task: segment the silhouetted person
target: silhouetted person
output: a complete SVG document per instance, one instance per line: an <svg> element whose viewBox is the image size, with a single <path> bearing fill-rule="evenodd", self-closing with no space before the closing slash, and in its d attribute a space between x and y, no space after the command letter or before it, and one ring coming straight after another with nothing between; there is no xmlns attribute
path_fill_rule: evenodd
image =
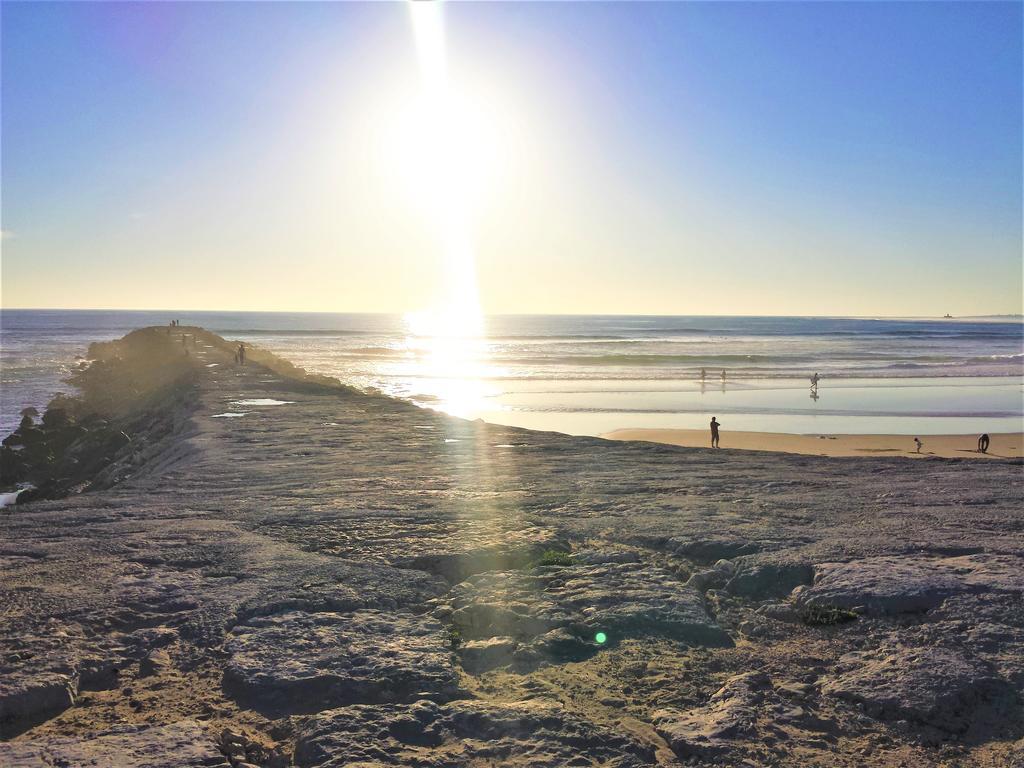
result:
<svg viewBox="0 0 1024 768"><path fill-rule="evenodd" d="M726 371L723 369L721 373L721 380L724 382L726 379Z"/></svg>
<svg viewBox="0 0 1024 768"><path fill-rule="evenodd" d="M240 343L238 349L238 357L240 365L246 365L246 353L244 343Z"/></svg>
<svg viewBox="0 0 1024 768"><path fill-rule="evenodd" d="M703 367L700 372L700 378L702 382L705 381L706 377L706 371Z"/></svg>
<svg viewBox="0 0 1024 768"><path fill-rule="evenodd" d="M981 435L978 441L978 451L982 453L986 453L989 447L990 441L989 435L987 433Z"/></svg>
<svg viewBox="0 0 1024 768"><path fill-rule="evenodd" d="M818 387L819 379L820 378L818 373L814 373L814 374L811 378L811 387L816 389Z"/></svg>
<svg viewBox="0 0 1024 768"><path fill-rule="evenodd" d="M920 453L923 445L923 443L918 437L914 437L914 442L916 446L916 453Z"/></svg>
<svg viewBox="0 0 1024 768"><path fill-rule="evenodd" d="M711 436L711 444L713 448L719 448L719 429L720 423L716 421L716 417L712 417L710 424Z"/></svg>

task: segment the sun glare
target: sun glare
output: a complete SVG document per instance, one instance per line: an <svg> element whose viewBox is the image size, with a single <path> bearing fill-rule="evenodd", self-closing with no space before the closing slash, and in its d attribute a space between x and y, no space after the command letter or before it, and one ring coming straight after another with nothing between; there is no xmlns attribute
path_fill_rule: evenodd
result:
<svg viewBox="0 0 1024 768"><path fill-rule="evenodd" d="M487 353L475 268L474 225L477 203L483 195L487 172L496 153L490 142L494 132L488 129L482 110L475 110L454 84L449 72L442 4L438 2L410 2L410 11L419 67L419 89L404 115L398 150L404 179L419 211L426 216L437 239L444 271L441 294L430 309L407 316L410 349L421 358L425 373L436 381L444 410L466 416L482 405L483 387L481 379L485 369Z"/></svg>

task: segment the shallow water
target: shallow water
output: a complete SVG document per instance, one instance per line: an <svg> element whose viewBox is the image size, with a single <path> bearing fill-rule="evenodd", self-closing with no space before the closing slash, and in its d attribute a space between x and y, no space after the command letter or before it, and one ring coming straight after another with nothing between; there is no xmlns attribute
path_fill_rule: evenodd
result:
<svg viewBox="0 0 1024 768"><path fill-rule="evenodd" d="M298 313L8 311L0 312L0 358L3 374L0 421L5 432L15 428L21 407L45 405L92 341L116 338L142 325L165 325L173 317L269 349L306 369L462 416L521 426L592 435L617 428L651 426L704 428L711 415L728 418L731 429L797 432L930 434L1020 431L1024 417L1024 328L1019 319L1004 322L906 319L548 316L506 316L486 318L486 338L418 337L402 316ZM822 377L817 400L810 398L809 377L817 371ZM698 377L701 368L707 369L703 390Z"/></svg>
<svg viewBox="0 0 1024 768"><path fill-rule="evenodd" d="M294 401L286 401L269 398L255 398L251 399L244 399L231 401L231 405L242 406L274 406L294 403Z"/></svg>

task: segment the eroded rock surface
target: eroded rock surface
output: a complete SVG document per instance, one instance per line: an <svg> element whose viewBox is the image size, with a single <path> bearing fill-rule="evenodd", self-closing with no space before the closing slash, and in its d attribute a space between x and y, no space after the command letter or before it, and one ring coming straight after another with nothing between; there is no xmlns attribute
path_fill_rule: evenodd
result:
<svg viewBox="0 0 1024 768"><path fill-rule="evenodd" d="M493 765L550 768L565 766L604 766L608 768L638 768L655 765L653 749L631 737L596 725L557 706L537 702L503 705L474 702L457 702L441 705L426 700L407 706L355 706L321 712L299 732L294 761L301 768L337 768L374 765L465 768Z"/></svg>
<svg viewBox="0 0 1024 768"><path fill-rule="evenodd" d="M733 749L744 737L754 734L761 704L770 683L768 676L762 673L748 673L731 679L713 695L706 706L685 712L662 711L654 713L658 734L665 738L672 750L680 757L717 758Z"/></svg>
<svg viewBox="0 0 1024 768"><path fill-rule="evenodd" d="M0 764L8 768L54 768L58 766L79 767L91 766L115 768L231 768L231 764L218 748L214 739L200 724L193 721L186 721L171 724L146 727L129 726L88 738L54 738L44 742L26 741L10 744L0 744Z"/></svg>
<svg viewBox="0 0 1024 768"><path fill-rule="evenodd" d="M659 634L700 645L722 646L731 644L729 637L711 618L698 591L684 584L677 576L655 566L634 562L601 562L597 564L539 567L526 571L503 571L477 575L454 587L440 611L467 640L502 638L502 656L511 641L520 644L512 658L526 665L536 661L579 658L626 637ZM477 656L484 653L483 646L470 646L470 667L474 666ZM490 660L483 666L497 666L500 656L489 647Z"/></svg>
<svg viewBox="0 0 1024 768"><path fill-rule="evenodd" d="M988 592L1007 592L1019 594L1024 591L1024 558L1004 555L976 555L948 558L931 558L912 555L875 557L846 563L823 563L816 566L813 585L801 591L796 601L803 606L832 606L879 614L894 614L924 611L938 607L949 597L962 594Z"/></svg>
<svg viewBox="0 0 1024 768"><path fill-rule="evenodd" d="M989 666L960 652L940 647L909 648L896 647L867 652L854 652L840 658L840 674L823 686L823 693L859 703L873 716L888 720L909 720L955 733L965 731L978 713L980 703L1007 696L1005 688Z"/></svg>
<svg viewBox="0 0 1024 768"><path fill-rule="evenodd" d="M428 697L443 700L457 694L457 680L452 661L452 653L442 625L430 617L365 610L347 614L292 612L257 618L235 628L226 646L230 655L225 668L225 689L257 709L312 711L347 703L403 702Z"/></svg>

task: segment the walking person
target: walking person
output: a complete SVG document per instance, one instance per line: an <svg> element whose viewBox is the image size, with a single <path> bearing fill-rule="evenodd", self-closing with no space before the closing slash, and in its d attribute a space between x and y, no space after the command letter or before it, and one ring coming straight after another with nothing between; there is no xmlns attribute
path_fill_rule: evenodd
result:
<svg viewBox="0 0 1024 768"><path fill-rule="evenodd" d="M923 443L918 437L914 437L914 442L916 446L916 453L920 454Z"/></svg>
<svg viewBox="0 0 1024 768"><path fill-rule="evenodd" d="M710 423L711 437L711 446L714 448L719 448L719 431L720 423L716 421L716 417L713 416Z"/></svg>
<svg viewBox="0 0 1024 768"><path fill-rule="evenodd" d="M989 447L990 441L989 435L987 433L980 435L978 442L978 451L981 453L986 453Z"/></svg>

